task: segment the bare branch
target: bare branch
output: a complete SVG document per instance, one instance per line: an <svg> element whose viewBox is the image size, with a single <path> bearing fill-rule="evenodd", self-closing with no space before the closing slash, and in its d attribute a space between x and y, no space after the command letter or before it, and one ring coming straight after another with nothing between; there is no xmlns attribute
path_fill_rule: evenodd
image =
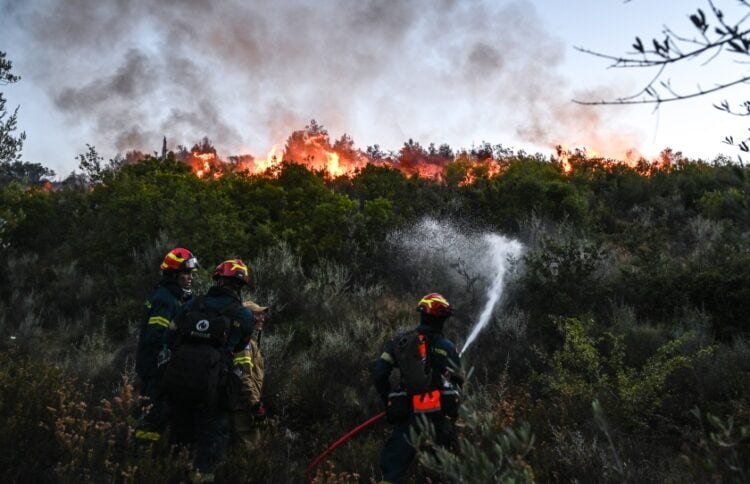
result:
<svg viewBox="0 0 750 484"><path fill-rule="evenodd" d="M717 84L705 90L700 84L690 89L679 89L672 79L666 77L666 67L678 64L686 64L691 60L701 58L700 67L706 66L722 55L741 67L750 63L750 29L743 28L750 17L750 0L737 0L738 5L747 9L744 13L731 12L734 19L726 16L717 6L715 0L706 0L707 7L695 9L688 17L695 31L690 35L679 34L665 24L662 30L663 38L653 38L647 43L637 36L631 47L635 50L619 56L611 55L588 49L576 47L578 51L610 61L608 68L658 68L656 73L635 94L608 100L589 101L573 100L580 105L620 105L653 104L656 111L664 103L684 100L711 94L741 84L750 83L750 74L745 67L738 68L735 80ZM731 106L726 99L713 107L729 114L740 117L750 117L750 100ZM750 138L737 140L731 136L726 136L723 142L733 146L743 153L750 153ZM679 77L679 81L686 81L689 77Z"/></svg>
<svg viewBox="0 0 750 484"><path fill-rule="evenodd" d="M654 91L652 87L654 84L661 76L666 67L667 66L660 66L658 71L648 83L644 87L642 90L632 95L619 98L619 99L624 100L630 100L635 99L644 94L649 96L653 96Z"/></svg>
<svg viewBox="0 0 750 484"><path fill-rule="evenodd" d="M736 85L750 81L750 75L728 83L718 85L713 88L704 90L702 89L692 93L682 95L674 94L670 97L660 97L655 91L651 90L655 99L644 99L618 98L613 101L607 101L603 100L597 101L587 101L573 100L573 102L583 105L624 105L647 104L659 104L693 98L719 91ZM649 94L647 87L644 93Z"/></svg>
<svg viewBox="0 0 750 484"><path fill-rule="evenodd" d="M660 45L652 50L646 50L643 52L645 59L639 59L624 57L619 57L601 53L580 47L573 47L579 51L591 55L609 60L615 62L610 67L624 68L629 67L653 67L663 65L676 63L688 59L697 57L713 49L717 49L750 35L750 29L729 36L722 40L717 40L712 43L703 44L699 43L702 47L674 56L670 56L663 46L654 40L655 45ZM659 59L645 57L649 54L656 55Z"/></svg>
<svg viewBox="0 0 750 484"><path fill-rule="evenodd" d="M731 108L727 100L723 100L719 105L715 104L714 103L713 107L728 114L739 117L743 117L750 116L750 101L745 101L740 105L745 111L736 111Z"/></svg>

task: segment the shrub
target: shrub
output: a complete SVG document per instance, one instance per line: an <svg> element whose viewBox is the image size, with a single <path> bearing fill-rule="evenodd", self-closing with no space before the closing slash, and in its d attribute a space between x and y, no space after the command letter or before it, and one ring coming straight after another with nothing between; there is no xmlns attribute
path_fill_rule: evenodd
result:
<svg viewBox="0 0 750 484"><path fill-rule="evenodd" d="M662 345L640 368L625 366L624 357L627 350L623 342L623 337L607 333L595 338L589 334L590 324L574 318L560 319L557 324L563 338L563 347L548 358L549 371L542 374L536 373L534 378L541 383L546 393L555 398L560 398L566 411L575 420L579 420L589 402L599 399L615 411L621 423L630 427L645 429L656 417L664 398L670 394L669 378L680 368L689 368L696 362L708 357L717 349L713 346L701 347L690 352L689 346L696 338L696 333L687 333Z"/></svg>
<svg viewBox="0 0 750 484"><path fill-rule="evenodd" d="M26 356L19 351L12 349L0 354L0 413L4 416L0 421L0 444L4 450L0 456L0 474L4 482L32 482L38 480L50 481L53 476L53 468L61 455L52 431L54 420L53 410L59 401L58 391L72 385L72 381L58 369L45 365L42 361Z"/></svg>
<svg viewBox="0 0 750 484"><path fill-rule="evenodd" d="M421 432L411 431L410 441L418 450L418 461L431 473L448 482L475 483L510 482L534 482L534 472L525 457L533 450L535 439L528 423L519 422L512 426L500 427L492 417L492 413L481 411L467 401L461 407L461 419L463 426L455 450L433 445L435 441L434 428L429 425L423 427Z"/></svg>
<svg viewBox="0 0 750 484"><path fill-rule="evenodd" d="M700 475L715 482L726 482L741 483L750 481L750 424L737 422L731 414L724 418L708 413L704 414L696 407L692 412L700 424L700 432L685 440L691 443L685 446L687 450L682 456L695 475Z"/></svg>

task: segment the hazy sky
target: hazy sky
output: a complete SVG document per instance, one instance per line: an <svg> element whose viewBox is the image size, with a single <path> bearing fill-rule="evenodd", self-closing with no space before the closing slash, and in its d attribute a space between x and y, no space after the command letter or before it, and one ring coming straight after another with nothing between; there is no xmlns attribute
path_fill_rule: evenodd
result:
<svg viewBox="0 0 750 484"><path fill-rule="evenodd" d="M158 151L164 134L171 149L178 144L191 145L206 135L215 142L221 156L247 153L262 157L275 144L282 144L292 130L303 128L314 117L334 139L347 132L361 149L373 144L395 151L410 137L422 143L449 143L455 150L485 141L534 152L552 153L555 143L586 147L614 155L631 146L650 156L669 146L692 157L712 158L721 152L734 156L735 150L720 142L726 134L743 135L743 123L710 107L724 97L741 101L742 87L711 98L664 106L655 114L652 107L585 107L572 103L571 99L597 99L636 92L649 73L607 69L607 62L573 50L576 45L619 55L629 50L635 34L647 39L660 34L663 25L694 35L687 16L705 1L541 0L401 0L286 0L264 1L228 0L0 0L0 49L7 53L22 81L2 88L12 108L20 104L19 125L27 134L23 159L45 164L63 177L77 167L75 156L93 143L106 158L131 149ZM744 70L741 65L696 62L671 76L689 88L700 82L704 87ZM717 0L727 11L738 2Z"/></svg>

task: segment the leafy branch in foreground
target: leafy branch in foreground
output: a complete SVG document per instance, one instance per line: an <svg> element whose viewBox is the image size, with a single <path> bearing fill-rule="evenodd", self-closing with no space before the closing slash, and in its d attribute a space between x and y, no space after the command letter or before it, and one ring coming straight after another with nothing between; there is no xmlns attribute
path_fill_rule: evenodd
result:
<svg viewBox="0 0 750 484"><path fill-rule="evenodd" d="M431 445L435 440L435 431L431 425L425 425L421 432L411 432L410 440L418 450L418 461L429 471L447 482L476 483L509 482L535 482L534 474L531 466L525 459L534 447L535 437L528 422L519 422L512 426L500 428L490 412L481 412L469 401L464 404L461 410L462 431L457 440L456 448L452 449Z"/></svg>

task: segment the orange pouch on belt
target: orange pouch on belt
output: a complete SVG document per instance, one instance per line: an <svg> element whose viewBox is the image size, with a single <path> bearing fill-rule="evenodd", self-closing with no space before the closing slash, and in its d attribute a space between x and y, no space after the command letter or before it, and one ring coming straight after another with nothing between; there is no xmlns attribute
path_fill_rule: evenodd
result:
<svg viewBox="0 0 750 484"><path fill-rule="evenodd" d="M440 395L440 390L433 390L433 391L415 395L412 396L412 405L414 413L426 413L435 412L441 410Z"/></svg>

